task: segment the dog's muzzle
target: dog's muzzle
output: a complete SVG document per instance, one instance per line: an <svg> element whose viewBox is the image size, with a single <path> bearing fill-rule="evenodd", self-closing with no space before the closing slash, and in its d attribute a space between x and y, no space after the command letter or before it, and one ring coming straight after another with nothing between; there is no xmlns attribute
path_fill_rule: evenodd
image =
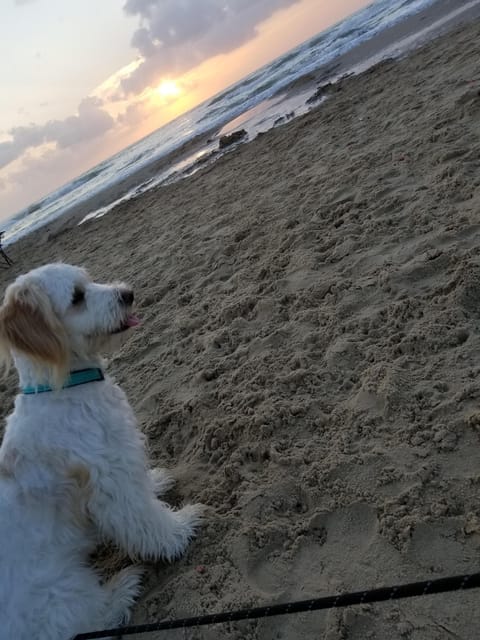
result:
<svg viewBox="0 0 480 640"><path fill-rule="evenodd" d="M127 313L121 325L117 328L112 331L114 334L123 332L133 327L138 326L140 322L139 318L135 315L131 313ZM118 293L120 304L128 308L132 306L134 301L134 293L131 289L123 288L119 289Z"/></svg>

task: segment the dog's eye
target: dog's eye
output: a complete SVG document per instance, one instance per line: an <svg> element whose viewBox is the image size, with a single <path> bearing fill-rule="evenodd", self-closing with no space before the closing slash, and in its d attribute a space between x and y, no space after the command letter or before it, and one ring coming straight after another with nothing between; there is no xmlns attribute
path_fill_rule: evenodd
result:
<svg viewBox="0 0 480 640"><path fill-rule="evenodd" d="M71 303L74 306L81 304L85 299L85 292L83 289L76 287L73 294Z"/></svg>

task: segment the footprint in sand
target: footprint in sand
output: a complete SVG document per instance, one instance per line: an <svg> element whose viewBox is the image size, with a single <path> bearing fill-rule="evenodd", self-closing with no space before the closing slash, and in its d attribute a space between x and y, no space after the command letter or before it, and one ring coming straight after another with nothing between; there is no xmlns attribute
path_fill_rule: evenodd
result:
<svg viewBox="0 0 480 640"><path fill-rule="evenodd" d="M271 536L269 542L259 552L244 556L240 562L247 581L254 591L277 598L303 598L327 593L345 584L364 585L366 568L374 567L380 554L385 552L386 544L378 534L378 523L375 509L369 505L358 503L332 512L318 513L309 517L304 526L297 526L296 530L277 529L276 534ZM356 562L352 564L352 557L358 558ZM257 536L259 528L255 530Z"/></svg>
<svg viewBox="0 0 480 640"><path fill-rule="evenodd" d="M368 586L375 587L389 579L388 573L400 563L399 553L380 536L375 507L362 503L357 503L331 512L323 512L310 515L296 537L287 544L280 542L288 536L286 531L277 530L277 539L272 539L271 544L249 557L244 553L242 557L242 569L249 587L267 602L286 602L330 595L347 590L359 590ZM280 638L325 637L339 639L346 636L341 634L348 629L348 638L370 637L362 633L371 631L376 619L362 614L352 619L344 619L344 611L327 611L271 619L260 621L257 630L258 636L265 640L271 640Z"/></svg>

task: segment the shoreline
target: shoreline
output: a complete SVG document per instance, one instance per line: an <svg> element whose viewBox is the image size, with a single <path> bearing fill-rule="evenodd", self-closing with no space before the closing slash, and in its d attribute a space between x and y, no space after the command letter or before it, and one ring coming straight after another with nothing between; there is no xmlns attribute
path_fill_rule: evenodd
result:
<svg viewBox="0 0 480 640"><path fill-rule="evenodd" d="M75 226L83 221L88 224L105 215L113 215L116 208L131 200L171 182L186 179L206 164L214 163L225 154L235 150L236 145L226 151L220 151L217 146L220 135L232 132L239 128L246 128L248 137L240 144L248 144L258 135L290 120L292 112L295 118L300 117L312 109L321 108L321 101L329 94L330 84L336 85L349 76L364 73L384 60L388 52L395 55L394 60L411 54L418 48L471 19L480 18L480 1L469 2L465 10L463 0L438 0L433 5L407 18L358 45L335 60L302 77L275 94L267 101L279 105L279 115L270 118L267 129L260 128L253 122L249 124L249 111L193 138L172 152L136 171L126 178L102 190L93 196L63 211L59 216L27 234L41 232L54 235L65 226ZM174 179L170 176L154 186L137 193L144 185L169 169L186 163L185 171L174 172ZM7 239L4 245L11 248L19 239L11 241ZM261 114L262 103L250 110ZM408 46L404 51L401 46L406 39ZM282 105L286 99L292 106ZM429 30L428 35L421 35L425 29ZM445 22L436 27L437 23L446 18ZM237 121L241 123L236 126L230 126ZM201 156L199 160L192 159L197 155ZM326 84L326 92L321 88ZM319 99L314 99L317 92Z"/></svg>

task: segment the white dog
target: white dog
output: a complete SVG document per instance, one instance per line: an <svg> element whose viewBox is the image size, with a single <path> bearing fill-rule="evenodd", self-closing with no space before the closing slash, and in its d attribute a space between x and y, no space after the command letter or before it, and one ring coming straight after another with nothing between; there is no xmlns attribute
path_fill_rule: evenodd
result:
<svg viewBox="0 0 480 640"><path fill-rule="evenodd" d="M0 314L0 342L18 370L21 391L16 398L14 413L9 416L0 454L0 640L65 640L88 631L115 627L125 622L138 591L142 573L139 567L126 568L104 585L88 562L90 554L100 540L109 539L133 557L171 560L183 554L201 519L202 505L189 505L175 512L155 497L172 483L168 475L160 470L148 472L143 440L124 392L108 378L103 378L101 354L115 335L139 323L131 313L134 293L123 284L107 285L93 283L83 269L63 264L52 264L30 271L8 287Z"/></svg>

